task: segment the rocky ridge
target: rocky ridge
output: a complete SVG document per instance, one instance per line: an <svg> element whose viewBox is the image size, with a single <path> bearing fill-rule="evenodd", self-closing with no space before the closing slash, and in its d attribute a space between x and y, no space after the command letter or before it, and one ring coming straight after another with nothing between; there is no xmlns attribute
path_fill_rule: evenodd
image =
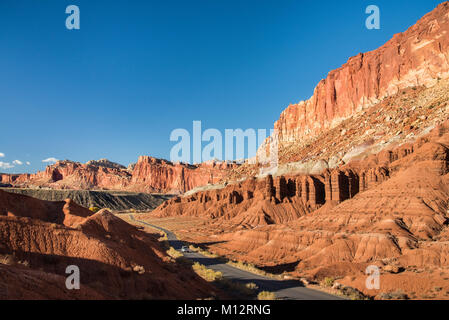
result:
<svg viewBox="0 0 449 320"><path fill-rule="evenodd" d="M199 186L216 183L225 177L229 171L238 165L227 162L217 162L211 161L196 165L192 165L172 162L147 156L141 156L136 164L127 168L104 159L97 161L90 161L85 164L68 160L60 161L35 174L28 174L12 175L4 174L0 175L0 183L12 185L18 187L64 189L87 190L115 190L152 193L166 193L173 194L182 193Z"/></svg>

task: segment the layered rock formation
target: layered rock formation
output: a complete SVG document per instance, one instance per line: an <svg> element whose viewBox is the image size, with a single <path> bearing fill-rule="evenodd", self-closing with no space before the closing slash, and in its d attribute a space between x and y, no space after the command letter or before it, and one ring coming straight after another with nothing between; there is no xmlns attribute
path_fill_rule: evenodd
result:
<svg viewBox="0 0 449 320"><path fill-rule="evenodd" d="M160 191L172 193L184 192L200 186L217 183L225 177L229 170L236 167L236 164L227 162L218 162L210 161L202 163L198 165L192 165L180 163L172 163L168 161L145 156L140 156L132 171L132 177L128 189L133 190L142 190L148 192Z"/></svg>
<svg viewBox="0 0 449 320"><path fill-rule="evenodd" d="M166 201L150 215L163 217L180 215L203 216L214 218L232 218L241 214L247 215L251 212L263 212L268 221L276 223L283 223L299 217L306 213L310 213L326 204L336 205L346 200L354 198L358 194L376 187L386 181L393 175L414 163L426 160L439 160L434 163L429 163L429 169L434 165L437 175L444 175L449 172L448 162L449 158L448 143L446 143L449 121L436 128L428 135L419 139L413 143L405 144L395 148L385 150L361 160L355 161L332 170L326 170L320 175L279 176L274 178L270 175L259 179L253 178L221 188L196 193L179 197ZM270 202L273 207L297 204L291 208L293 215L272 217L266 207ZM259 207L262 202L266 206Z"/></svg>
<svg viewBox="0 0 449 320"><path fill-rule="evenodd" d="M310 99L288 107L281 115L274 127L278 130L281 143L293 142L316 135L326 129L332 128L343 120L368 107L378 103L385 98L395 94L405 88L435 85L439 80L449 78L449 2L441 3L434 11L426 15L413 26L403 33L397 34L383 46L376 50L367 53L363 53L351 58L341 68L331 71L326 78L319 83Z"/></svg>
<svg viewBox="0 0 449 320"><path fill-rule="evenodd" d="M292 274L319 281L326 277L341 278L340 282L355 286L366 294L379 297L398 289L412 298L423 298L415 295L444 298L449 289L447 262L449 258L448 236L449 208L449 120L413 143L386 150L362 160L355 161L319 175L283 176L252 179L217 190L211 190L169 200L146 217L192 216L199 218L204 221L191 230L184 228L177 230L187 241L208 243L209 250L236 260L242 260L275 270L285 271L282 266L296 266ZM367 290L364 282L355 280L366 279L365 268L373 264L378 266L389 282L379 290ZM425 278L431 283L439 283L443 291L431 292ZM392 271L400 274L395 277Z"/></svg>
<svg viewBox="0 0 449 320"><path fill-rule="evenodd" d="M382 299L401 297L425 299L449 299L449 227L449 2L444 2L404 33L396 35L393 39L377 50L351 58L343 67L329 73L328 77L319 83L311 99L289 107L275 124L280 139L279 166L274 176L257 176L259 167L246 164L231 172L228 185L171 199L147 215L147 219L162 218L161 223L182 219L182 223L174 231L188 242L201 243L211 251L232 259L249 262L279 273L285 272L314 281L322 281L325 277L336 279L341 284L353 286L370 296ZM377 266L382 274L380 290L370 290L365 286L366 266ZM267 150L267 143L259 151Z"/></svg>
<svg viewBox="0 0 449 320"><path fill-rule="evenodd" d="M129 169L106 160L90 161L85 164L64 160L47 167L45 171L34 174L8 175L0 175L0 183L23 187L45 187L57 189L102 190L127 190L136 192L157 193L182 193L197 187L218 182L227 174L229 170L236 167L235 163L209 161L198 165L191 165L171 162L146 156L141 156L135 165L131 166Z"/></svg>
<svg viewBox="0 0 449 320"><path fill-rule="evenodd" d="M63 202L46 202L29 197L0 191L0 280L0 299L193 299L213 297L216 293L215 289L195 274L191 269L176 263L165 253L156 237L143 232L132 226L105 210L94 214L70 200ZM80 268L80 290L67 290L66 285L66 267L74 264Z"/></svg>
<svg viewBox="0 0 449 320"><path fill-rule="evenodd" d="M270 172L277 175L296 174L320 174L327 169L332 170L338 166L360 158L375 154L384 149L411 142L428 133L431 129L445 121L449 112L449 86L447 57L449 53L449 3L445 2L423 18L414 26L405 32L397 35L379 49L352 58L340 68L329 73L328 77L318 85L311 99L288 107L275 124L279 140L278 159L279 165L276 171ZM260 174L260 167L247 163L230 172L226 180L234 181ZM268 138L258 151L259 156L269 150L270 143Z"/></svg>

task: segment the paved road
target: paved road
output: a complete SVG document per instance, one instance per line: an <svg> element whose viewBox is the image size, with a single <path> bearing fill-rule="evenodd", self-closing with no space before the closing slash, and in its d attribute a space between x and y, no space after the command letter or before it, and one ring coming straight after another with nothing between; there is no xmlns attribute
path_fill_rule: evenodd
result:
<svg viewBox="0 0 449 320"><path fill-rule="evenodd" d="M291 300L342 300L342 298L319 291L304 287L301 281L293 280L277 280L248 272L224 263L218 259L210 258L195 252L188 252L183 255L189 259L200 263L213 270L223 272L223 277L233 281L245 283L254 283L262 290L270 291L275 293L277 298ZM166 233L170 246L179 251L184 244L182 241L178 240L175 234L168 230L155 225L153 225L143 221L135 219L134 215L130 213L130 218L136 222L158 229Z"/></svg>

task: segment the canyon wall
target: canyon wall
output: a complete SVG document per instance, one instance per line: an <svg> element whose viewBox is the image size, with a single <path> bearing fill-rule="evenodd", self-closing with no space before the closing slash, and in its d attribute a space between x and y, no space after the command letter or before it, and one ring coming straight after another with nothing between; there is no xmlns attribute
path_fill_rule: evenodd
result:
<svg viewBox="0 0 449 320"><path fill-rule="evenodd" d="M386 97L397 93L404 88L435 85L438 81L449 77L449 2L441 3L434 11L426 15L413 26L403 33L397 34L383 46L376 50L358 55L349 59L341 68L331 71L326 78L319 83L315 89L312 97L308 100L289 106L281 115L274 127L278 130L281 143L289 143L312 137L326 129L331 128L361 110L378 103Z"/></svg>

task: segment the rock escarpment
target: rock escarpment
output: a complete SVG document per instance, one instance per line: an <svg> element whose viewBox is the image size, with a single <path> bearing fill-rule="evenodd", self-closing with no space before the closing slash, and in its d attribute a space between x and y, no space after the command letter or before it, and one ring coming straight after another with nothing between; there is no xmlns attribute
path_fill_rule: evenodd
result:
<svg viewBox="0 0 449 320"><path fill-rule="evenodd" d="M290 143L316 135L326 129L332 128L343 120L368 107L376 104L385 98L395 94L406 88L425 86L429 87L435 85L438 81L449 78L449 2L441 3L434 11L426 15L404 33L396 34L393 38L380 48L367 53L363 53L351 58L340 68L329 73L326 79L322 80L315 89L313 96L308 100L289 106L281 115L275 126L279 133L281 143Z"/></svg>
<svg viewBox="0 0 449 320"><path fill-rule="evenodd" d="M228 171L238 166L234 163L209 161L198 165L192 165L180 163L174 163L164 160L146 156L141 156L136 164L127 168L106 160L90 161L85 164L66 160L58 162L47 167L45 171L34 174L8 175L0 175L0 183L9 184L20 187L44 187L56 189L101 190L118 190L151 193L182 193L197 187L216 183L225 177Z"/></svg>
<svg viewBox="0 0 449 320"><path fill-rule="evenodd" d="M235 163L209 161L196 165L192 165L180 163L174 163L164 160L141 155L138 160L132 171L132 177L129 186L129 190L144 191L149 192L156 190L160 190L171 193L182 193L200 186L217 183L225 177L229 170L236 167Z"/></svg>

